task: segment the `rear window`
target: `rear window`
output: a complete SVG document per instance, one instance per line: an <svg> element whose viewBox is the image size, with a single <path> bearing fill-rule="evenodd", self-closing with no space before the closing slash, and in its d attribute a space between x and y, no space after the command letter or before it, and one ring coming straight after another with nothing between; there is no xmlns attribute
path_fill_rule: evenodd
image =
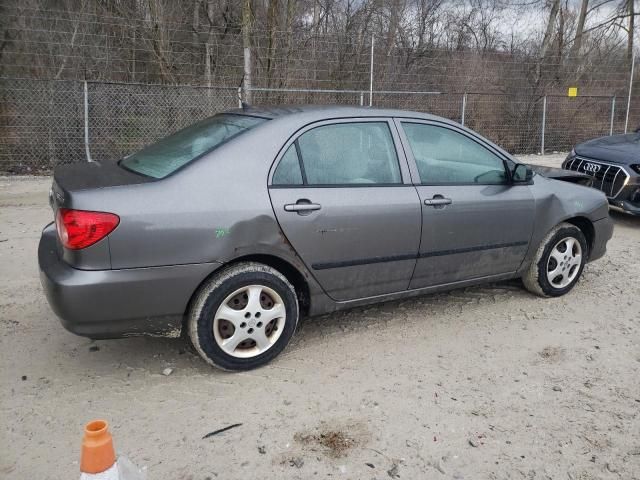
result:
<svg viewBox="0 0 640 480"><path fill-rule="evenodd" d="M249 129L265 121L266 119L242 115L222 114L203 120L173 134L123 159L120 163L123 168L157 179L163 178L207 152L212 150Z"/></svg>

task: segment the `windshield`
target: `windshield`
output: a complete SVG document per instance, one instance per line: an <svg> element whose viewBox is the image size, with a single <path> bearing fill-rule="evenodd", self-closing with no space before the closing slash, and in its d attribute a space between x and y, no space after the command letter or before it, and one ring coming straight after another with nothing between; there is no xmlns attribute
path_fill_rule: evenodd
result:
<svg viewBox="0 0 640 480"><path fill-rule="evenodd" d="M119 164L129 170L148 176L159 179L167 176L201 155L217 147L234 137L266 120L262 118L241 115L223 114L203 120L173 134L123 159Z"/></svg>

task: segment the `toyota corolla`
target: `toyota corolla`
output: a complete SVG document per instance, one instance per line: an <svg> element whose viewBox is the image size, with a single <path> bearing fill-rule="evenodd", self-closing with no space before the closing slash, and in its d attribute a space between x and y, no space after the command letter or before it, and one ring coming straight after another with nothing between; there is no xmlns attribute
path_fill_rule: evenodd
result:
<svg viewBox="0 0 640 480"><path fill-rule="evenodd" d="M244 370L263 365L278 355L291 339L300 317L487 282L521 278L526 288L539 296L561 296L575 287L586 263L602 257L613 230L605 194L594 189L537 174L486 139L454 122L422 113L349 107L303 107L260 109L247 107L208 118L121 160L61 166L55 170L50 200L56 221L44 228L39 247L40 277L50 305L69 331L92 338L115 338L142 334L178 336L184 331L206 362L226 370Z"/></svg>

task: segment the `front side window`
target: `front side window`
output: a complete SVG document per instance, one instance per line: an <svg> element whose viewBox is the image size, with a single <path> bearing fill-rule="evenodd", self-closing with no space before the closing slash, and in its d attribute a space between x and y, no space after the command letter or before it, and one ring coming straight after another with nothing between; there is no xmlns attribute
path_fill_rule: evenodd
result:
<svg viewBox="0 0 640 480"><path fill-rule="evenodd" d="M401 176L395 146L387 122L355 122L320 126L306 132L297 140L308 185L345 185L368 184L401 184Z"/></svg>
<svg viewBox="0 0 640 480"><path fill-rule="evenodd" d="M205 153L215 148L253 127L267 120L266 119L242 115L222 114L203 120L173 134L123 159L120 164L123 168L157 179L163 178Z"/></svg>
<svg viewBox="0 0 640 480"><path fill-rule="evenodd" d="M401 122L417 165L421 184L504 184L507 179L503 160L483 146L466 136L450 129L433 125L405 122Z"/></svg>

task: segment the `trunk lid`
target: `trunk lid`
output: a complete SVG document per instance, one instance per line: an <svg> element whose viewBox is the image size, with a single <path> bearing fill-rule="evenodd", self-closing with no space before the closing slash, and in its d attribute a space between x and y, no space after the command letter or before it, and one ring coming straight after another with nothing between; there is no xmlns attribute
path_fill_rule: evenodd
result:
<svg viewBox="0 0 640 480"><path fill-rule="evenodd" d="M104 162L96 162L80 163L57 166L54 171L52 187L49 194L49 202L53 212L54 221L60 208L80 210L99 210L83 205L82 196L90 193L89 191L121 186L152 182L154 179L137 174L120 167L115 161L106 161ZM58 253L60 257L70 265L76 268L90 270L111 269L111 262L108 236L96 243L80 250L71 250L63 247L59 238L57 239ZM105 205L103 211L109 212L109 206Z"/></svg>
<svg viewBox="0 0 640 480"><path fill-rule="evenodd" d="M154 179L133 172L119 166L117 161L104 161L99 162L75 163L56 167L54 171L54 180L60 188L69 193L76 191L152 182Z"/></svg>
<svg viewBox="0 0 640 480"><path fill-rule="evenodd" d="M55 213L58 208L83 208L79 205L73 205L74 194L81 191L152 182L154 179L133 172L119 166L117 161L103 161L97 162L77 163L57 166L54 171L52 188L50 192L49 201Z"/></svg>

